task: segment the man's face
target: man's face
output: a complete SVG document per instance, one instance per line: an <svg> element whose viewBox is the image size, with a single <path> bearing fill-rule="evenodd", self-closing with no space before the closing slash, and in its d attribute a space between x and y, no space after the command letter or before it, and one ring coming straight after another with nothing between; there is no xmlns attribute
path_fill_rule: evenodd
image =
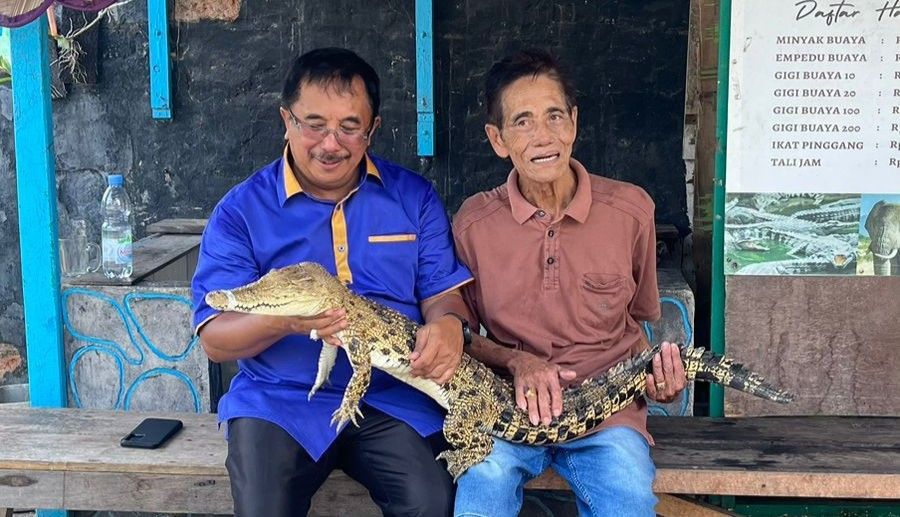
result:
<svg viewBox="0 0 900 517"><path fill-rule="evenodd" d="M569 161L577 130L577 106L569 113L563 91L559 83L546 75L542 74L535 77L523 77L507 86L501 95L502 117L502 127L489 124L485 126L490 143L498 156L511 159L521 178L540 183L552 183L569 172Z"/></svg>
<svg viewBox="0 0 900 517"><path fill-rule="evenodd" d="M363 80L355 76L348 91L336 83L322 85L305 82L301 84L299 98L291 105L289 110L281 110L295 170L300 176L301 185L313 194L328 197L333 193L345 194L355 186L359 165L369 145L368 138L380 123L380 117L372 118L372 111Z"/></svg>

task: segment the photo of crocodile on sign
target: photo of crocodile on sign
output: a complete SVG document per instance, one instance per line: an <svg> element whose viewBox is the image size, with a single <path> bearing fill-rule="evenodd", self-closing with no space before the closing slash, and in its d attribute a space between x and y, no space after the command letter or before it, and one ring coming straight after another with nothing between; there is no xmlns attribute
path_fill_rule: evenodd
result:
<svg viewBox="0 0 900 517"><path fill-rule="evenodd" d="M860 194L813 194L741 193L727 195L725 218L725 273L737 275L855 275L859 250Z"/></svg>
<svg viewBox="0 0 900 517"><path fill-rule="evenodd" d="M390 308L355 294L317 263L306 262L268 272L256 282L230 290L213 291L206 295L206 302L216 310L279 316L314 316L328 309L343 308L349 326L339 335L353 372L340 405L332 416L338 432L347 422L358 423L360 400L368 389L372 368L376 368L425 393L448 411L444 425L444 436L455 449L439 455L447 461L447 470L456 478L491 452L493 437L518 443L535 444L557 443L581 437L611 415L628 406L645 392L648 365L660 349L660 343L613 367L601 376L564 390L563 413L548 424L531 424L527 413L517 408L512 385L481 363L464 353L454 376L444 386L425 378L412 376L409 356L414 347L419 324ZM739 364L701 348L689 346L680 349L687 379L718 383L779 403L791 402L792 395L766 383L762 377ZM327 381L337 358L338 348L323 344L318 365L318 373L310 397Z"/></svg>

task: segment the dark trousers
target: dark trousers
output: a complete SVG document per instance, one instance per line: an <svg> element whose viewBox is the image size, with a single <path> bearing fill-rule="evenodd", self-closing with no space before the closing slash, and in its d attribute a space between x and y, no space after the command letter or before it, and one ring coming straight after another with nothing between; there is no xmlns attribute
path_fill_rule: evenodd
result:
<svg viewBox="0 0 900 517"><path fill-rule="evenodd" d="M453 513L454 487L448 472L434 457L447 446L440 433L424 440L410 426L379 411L362 406L364 416L358 428L349 423L338 438L318 461L314 461L299 444L282 428L267 421L251 418L238 418L229 421L228 456L225 464L229 473L236 517L282 517L307 516L313 496L334 469L340 469L367 488L371 497L386 516L442 517Z"/></svg>

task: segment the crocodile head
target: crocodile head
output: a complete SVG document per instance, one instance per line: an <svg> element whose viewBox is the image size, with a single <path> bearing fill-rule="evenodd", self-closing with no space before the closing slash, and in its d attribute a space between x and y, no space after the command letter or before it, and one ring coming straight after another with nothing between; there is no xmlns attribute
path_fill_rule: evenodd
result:
<svg viewBox="0 0 900 517"><path fill-rule="evenodd" d="M287 316L313 316L339 305L340 294L346 290L341 283L317 263L304 262L291 266L272 270L255 282L232 290L212 291L206 295L206 303L216 310L255 314Z"/></svg>

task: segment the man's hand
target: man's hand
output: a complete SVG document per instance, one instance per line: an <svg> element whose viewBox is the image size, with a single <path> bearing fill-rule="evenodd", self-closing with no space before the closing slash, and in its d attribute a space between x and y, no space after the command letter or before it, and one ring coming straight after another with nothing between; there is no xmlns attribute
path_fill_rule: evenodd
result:
<svg viewBox="0 0 900 517"><path fill-rule="evenodd" d="M516 357L509 361L508 368L513 375L517 406L522 410L528 412L530 421L534 426L541 422L545 425L550 424L553 417L557 417L562 413L563 401L560 379L571 382L576 376L576 372L557 366L526 352L520 352Z"/></svg>
<svg viewBox="0 0 900 517"><path fill-rule="evenodd" d="M231 361L253 357L268 349L272 344L289 335L308 335L312 329L316 329L318 336L330 345L338 346L342 344L336 334L348 327L345 310L336 309L326 311L312 317L259 315L225 311L208 321L199 331L201 345L210 359L215 362Z"/></svg>
<svg viewBox="0 0 900 517"><path fill-rule="evenodd" d="M438 383L443 384L450 380L459 364L462 356L463 340L462 328L459 319L449 315L445 315L421 327L417 333L415 348L409 357L412 369L412 375L431 379Z"/></svg>
<svg viewBox="0 0 900 517"><path fill-rule="evenodd" d="M288 325L289 333L294 334L302 334L309 335L312 330L315 329L319 339L332 346L341 346L342 342L335 334L347 328L346 312L342 309L329 309L317 315L309 317L295 316L276 316L276 318L283 318Z"/></svg>
<svg viewBox="0 0 900 517"><path fill-rule="evenodd" d="M683 363L681 359L679 347L675 344L667 342L663 342L660 353L654 356L652 363L653 373L647 375L647 384L646 391L648 398L661 403L673 402L686 386L686 376Z"/></svg>

